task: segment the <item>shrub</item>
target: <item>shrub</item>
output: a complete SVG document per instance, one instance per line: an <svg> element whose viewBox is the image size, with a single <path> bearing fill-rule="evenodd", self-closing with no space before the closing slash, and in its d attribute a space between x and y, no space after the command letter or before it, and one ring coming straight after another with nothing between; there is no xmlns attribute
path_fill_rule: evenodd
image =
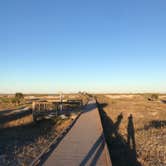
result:
<svg viewBox="0 0 166 166"><path fill-rule="evenodd" d="M16 104L20 104L23 99L24 99L24 95L21 93L16 93L14 98L13 98L12 102Z"/></svg>
<svg viewBox="0 0 166 166"><path fill-rule="evenodd" d="M148 96L148 100L153 101L158 100L159 96L158 94L151 94Z"/></svg>
<svg viewBox="0 0 166 166"><path fill-rule="evenodd" d="M152 94L151 97L153 100L158 100L159 96L158 94Z"/></svg>

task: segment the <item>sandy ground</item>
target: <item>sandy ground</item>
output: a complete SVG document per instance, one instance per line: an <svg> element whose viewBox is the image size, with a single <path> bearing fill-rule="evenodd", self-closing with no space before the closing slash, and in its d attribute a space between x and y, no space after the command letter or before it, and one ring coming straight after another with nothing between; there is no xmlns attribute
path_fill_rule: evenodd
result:
<svg viewBox="0 0 166 166"><path fill-rule="evenodd" d="M120 94L122 95L104 95L107 97L111 99L117 99L126 98L130 98L130 99L135 97L139 97L139 95L126 95Z"/></svg>
<svg viewBox="0 0 166 166"><path fill-rule="evenodd" d="M166 107L166 103L161 101L149 101L142 96L133 96L132 98L130 94L130 97L123 96L123 98L120 96L113 98L109 96L98 96L98 100L100 104L100 109L102 113L103 118L105 122L105 126L107 134L107 138L111 151L114 165L119 166L124 166L130 164L126 161L133 161L132 165L153 166L158 166L158 165L162 166L166 165ZM125 154L126 156L126 160L124 158ZM119 153L116 151L119 150ZM127 156L126 154L130 154Z"/></svg>

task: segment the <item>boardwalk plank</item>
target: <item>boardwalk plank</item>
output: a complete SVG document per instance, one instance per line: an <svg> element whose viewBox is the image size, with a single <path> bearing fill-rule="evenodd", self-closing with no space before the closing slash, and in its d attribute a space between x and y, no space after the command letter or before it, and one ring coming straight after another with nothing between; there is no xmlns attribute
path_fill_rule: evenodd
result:
<svg viewBox="0 0 166 166"><path fill-rule="evenodd" d="M76 123L65 137L51 154L45 162L44 165L47 166L86 166L91 166L95 165L100 166L109 166L112 164L111 163L106 143L105 142L103 131L102 127L98 110L94 99L92 99L88 104L84 111L84 112L79 118Z"/></svg>

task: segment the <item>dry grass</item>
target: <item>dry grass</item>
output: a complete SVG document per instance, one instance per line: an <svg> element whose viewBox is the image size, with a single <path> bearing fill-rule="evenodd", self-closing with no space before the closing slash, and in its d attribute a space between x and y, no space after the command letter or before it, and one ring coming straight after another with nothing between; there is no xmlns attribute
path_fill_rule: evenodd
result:
<svg viewBox="0 0 166 166"><path fill-rule="evenodd" d="M3 128L7 128L12 127L20 126L29 124L33 122L33 118L32 115L27 115L27 116L19 118L20 119L13 120L8 122L4 124L3 123Z"/></svg>
<svg viewBox="0 0 166 166"><path fill-rule="evenodd" d="M32 122L27 124L27 123L23 124L21 119L15 121L14 126L9 126L6 128L2 130L1 128L0 133L1 131L0 140L1 144L0 145L0 156L2 160L0 161L0 165L9 165L13 166L18 165L29 165L36 157L36 156L40 154L45 147L47 147L50 142L61 133L62 130L68 127L72 120L70 118L63 120L59 118L53 118L55 119L43 120L39 121L37 125ZM24 117L24 123L27 118L27 121L31 120L31 117L27 116L28 117ZM12 125L12 122L7 125Z"/></svg>
<svg viewBox="0 0 166 166"><path fill-rule="evenodd" d="M159 165L163 166L166 165L166 129L166 104L160 101L150 101L146 100L143 96L134 96L131 98L112 98L100 96L98 96L98 100L100 104L105 102L105 107L104 105L103 109L106 114L112 121L112 123L116 123L117 122L117 118L122 112L123 118L118 127L118 132L127 143L127 137L128 133L127 129L128 123L128 117L132 114L133 118L135 137L136 145L137 159L140 164L144 166L150 166L154 165L155 166Z"/></svg>
<svg viewBox="0 0 166 166"><path fill-rule="evenodd" d="M11 166L20 165L29 165L36 156L39 155L44 148L55 138L61 133L63 129L67 128L69 126L73 119L72 115L67 118L68 119L63 120L59 117L55 117L51 119L44 120L44 119L40 121L36 124L34 123L32 118L32 114L30 110L15 110L9 109L11 110L1 110L0 113L0 160L0 165L7 165ZM71 114L76 114L81 110L74 112Z"/></svg>

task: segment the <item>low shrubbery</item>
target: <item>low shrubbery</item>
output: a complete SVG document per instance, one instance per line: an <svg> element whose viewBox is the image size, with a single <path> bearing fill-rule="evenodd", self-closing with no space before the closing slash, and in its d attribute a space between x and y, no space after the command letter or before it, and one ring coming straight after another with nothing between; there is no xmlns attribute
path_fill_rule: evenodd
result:
<svg viewBox="0 0 166 166"><path fill-rule="evenodd" d="M159 99L159 94L154 93L152 94L144 94L145 98L149 100L150 101L155 101Z"/></svg>
<svg viewBox="0 0 166 166"><path fill-rule="evenodd" d="M13 104L18 105L24 102L24 95L21 93L16 93L14 97L1 97L0 99L0 103L9 104Z"/></svg>

